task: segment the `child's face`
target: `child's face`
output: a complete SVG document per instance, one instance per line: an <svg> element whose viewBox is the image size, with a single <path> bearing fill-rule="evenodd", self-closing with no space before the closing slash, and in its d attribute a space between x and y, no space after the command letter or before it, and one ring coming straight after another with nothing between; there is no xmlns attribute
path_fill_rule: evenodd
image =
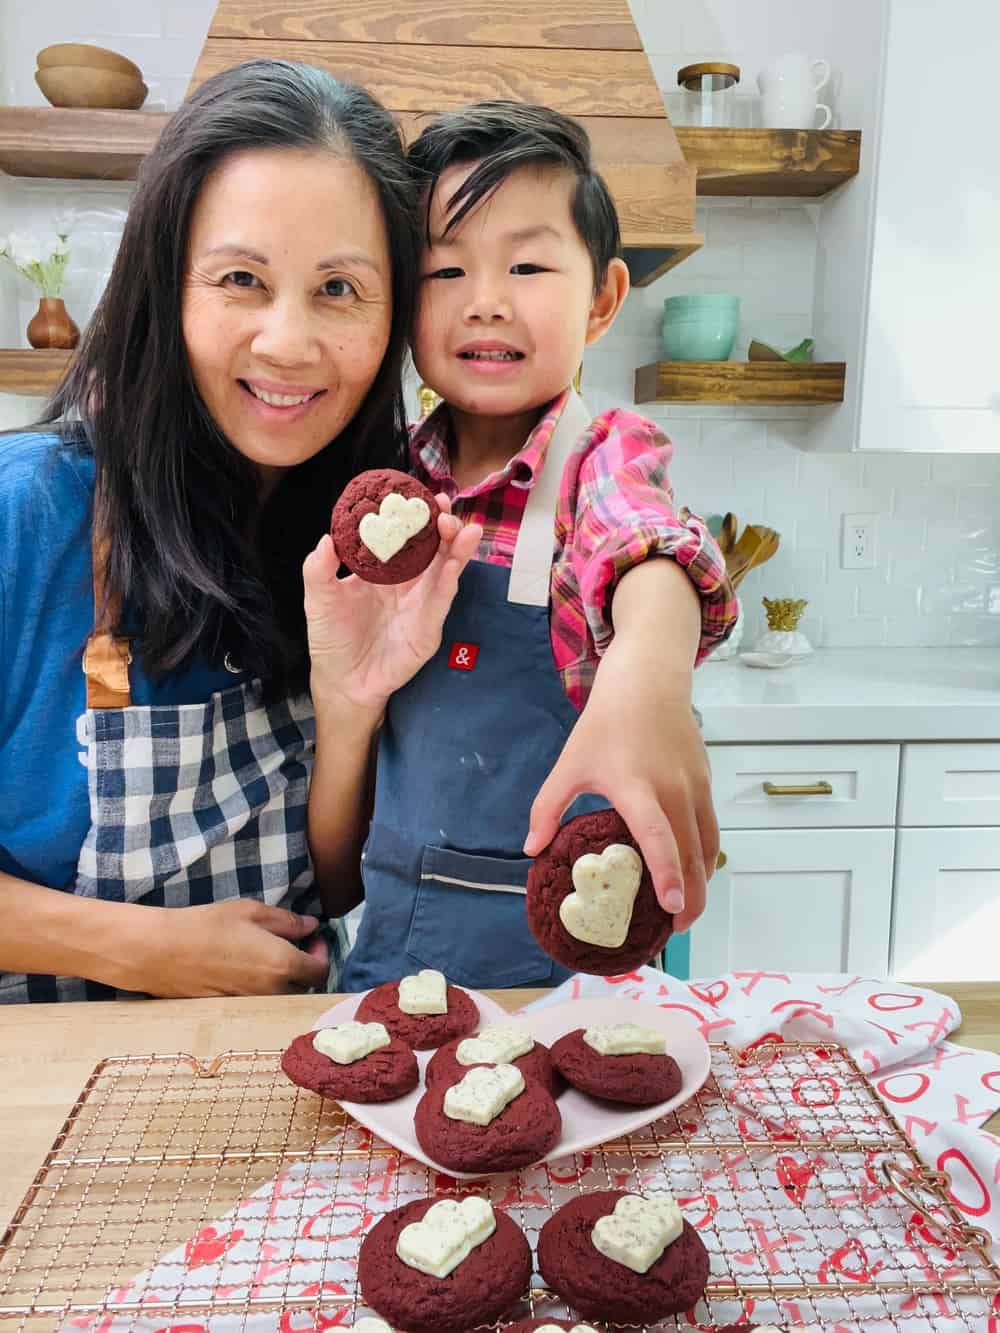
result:
<svg viewBox="0 0 1000 1333"><path fill-rule="evenodd" d="M422 256L420 295L413 339L414 360L419 376L455 409L477 416L508 417L544 405L567 387L579 366L584 348L608 328L628 288L622 261L613 261L610 280L615 292L609 317L607 294L595 293L592 262L570 214L574 179L566 170L530 167L517 171L445 237L447 202L476 165L463 162L443 172L435 187L430 214L431 243Z"/></svg>

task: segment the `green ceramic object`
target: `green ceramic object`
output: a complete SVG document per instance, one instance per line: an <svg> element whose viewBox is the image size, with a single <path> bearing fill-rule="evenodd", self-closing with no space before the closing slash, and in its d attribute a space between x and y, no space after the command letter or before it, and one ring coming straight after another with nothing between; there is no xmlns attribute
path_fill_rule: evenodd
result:
<svg viewBox="0 0 1000 1333"><path fill-rule="evenodd" d="M814 345L814 340L807 337L787 352L783 353L771 345L756 339L750 341L748 359L752 361L769 360L776 361L784 361L790 363L807 363L812 361L812 353Z"/></svg>
<svg viewBox="0 0 1000 1333"><path fill-rule="evenodd" d="M662 328L662 337L665 356L670 360L726 360L731 353L739 325L739 298L729 294L711 294L674 296L665 300Z"/></svg>

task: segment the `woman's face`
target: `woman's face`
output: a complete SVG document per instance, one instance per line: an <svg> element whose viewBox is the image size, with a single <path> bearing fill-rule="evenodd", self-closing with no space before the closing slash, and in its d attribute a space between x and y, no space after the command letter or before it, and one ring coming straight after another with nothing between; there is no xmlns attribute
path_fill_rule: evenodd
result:
<svg viewBox="0 0 1000 1333"><path fill-rule="evenodd" d="M392 313L391 266L385 226L375 187L356 163L319 149L248 149L227 159L208 177L192 212L182 304L182 332L195 384L215 422L237 450L257 465L268 488L283 470L313 457L348 424L357 411L378 371L389 340Z"/></svg>

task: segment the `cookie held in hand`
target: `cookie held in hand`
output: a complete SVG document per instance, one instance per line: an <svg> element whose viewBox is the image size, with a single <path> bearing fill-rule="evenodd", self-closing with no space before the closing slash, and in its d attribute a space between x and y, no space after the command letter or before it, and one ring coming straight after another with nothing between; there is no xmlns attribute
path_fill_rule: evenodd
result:
<svg viewBox="0 0 1000 1333"><path fill-rule="evenodd" d="M613 809L579 815L561 827L549 847L535 859L528 876L526 905L529 927L540 946L558 962L572 970L599 975L616 975L648 962L663 949L672 932L672 916L664 912L655 898L651 877L624 819Z"/></svg>
<svg viewBox="0 0 1000 1333"><path fill-rule="evenodd" d="M372 469L361 474L348 483L334 508L331 520L331 533L338 555L351 571L367 582L386 585L401 583L417 577L428 567L439 547L438 504L432 492L420 482L404 473L393 469Z"/></svg>

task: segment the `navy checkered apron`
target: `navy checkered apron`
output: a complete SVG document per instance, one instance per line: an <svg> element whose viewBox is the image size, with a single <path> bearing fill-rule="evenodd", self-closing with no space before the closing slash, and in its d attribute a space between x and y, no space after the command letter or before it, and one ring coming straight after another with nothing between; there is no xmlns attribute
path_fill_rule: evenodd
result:
<svg viewBox="0 0 1000 1333"><path fill-rule="evenodd" d="M164 907L187 907L235 898L252 898L300 912L315 911L318 902L306 836L306 804L315 746L315 719L308 695L265 706L256 682L238 683L197 705L132 707L128 672L130 644L97 627L88 641L82 664L87 680L87 711L80 719L79 738L86 751L91 824L79 857L75 892L81 896ZM129 994L85 979L1 973L0 1000L13 1002L127 998ZM336 978L346 946L346 932L339 922L330 935L331 971ZM94 545L95 607L100 605L103 553Z"/></svg>

